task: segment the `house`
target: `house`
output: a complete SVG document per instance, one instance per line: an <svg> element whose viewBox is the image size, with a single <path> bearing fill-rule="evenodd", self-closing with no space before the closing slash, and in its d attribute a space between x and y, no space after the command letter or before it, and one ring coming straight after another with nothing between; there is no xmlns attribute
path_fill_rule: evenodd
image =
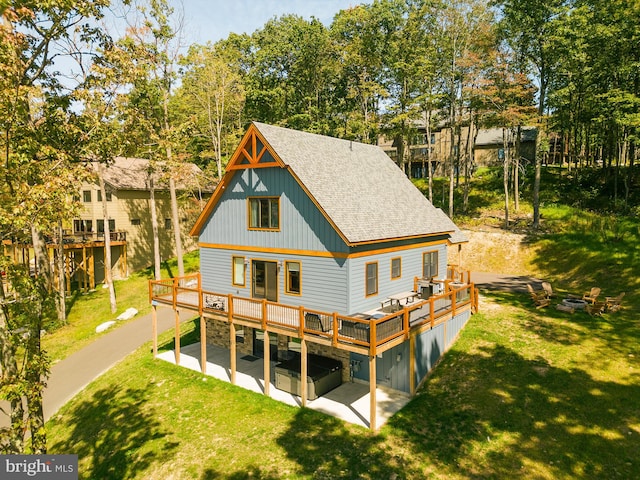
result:
<svg viewBox="0 0 640 480"><path fill-rule="evenodd" d="M467 241L449 218L427 200L380 147L253 122L227 166L226 173L192 229L200 248L201 272L190 279L170 279L151 282L150 294L155 318L157 308L163 306L200 314L202 358L206 358L206 343L228 347L233 371L236 352L264 358L265 390L268 395L271 372L270 361L281 362L275 372L275 387L297 389L304 405L311 390L301 388L320 367L316 358L332 359L341 365L340 381L368 382L374 403L377 384L412 394L436 361L453 342L477 304L474 287L467 273L447 263L447 248ZM176 342L176 360L179 364L179 341ZM291 378L286 372L297 369ZM375 429L373 413L370 426ZM176 337L180 326L176 319Z"/></svg>
<svg viewBox="0 0 640 480"><path fill-rule="evenodd" d="M153 237L150 210L150 160L138 158L117 157L108 165L103 167L112 255L112 271L115 279L125 278L131 273L148 267L153 264ZM84 284L91 283L90 288L104 280L104 218L101 192L97 177L98 163L89 163L88 167L91 173L88 181L83 182L79 192L82 207L65 232L65 247L69 252L71 271L71 283ZM184 250L195 249L195 242L187 233L212 190L202 186L202 172L195 164L185 163L176 181L179 192L179 212ZM168 184L157 172L154 176L154 193L158 223L158 232L161 260L175 256L175 243L172 228L170 197Z"/></svg>
<svg viewBox="0 0 640 480"><path fill-rule="evenodd" d="M432 163L432 169L435 175L448 175L448 160L453 151L454 156L459 152L462 160L462 153L469 150L468 140L469 130L468 126L461 127L459 137L454 138L455 143L452 148L451 129L442 123L432 130L428 139L424 122L417 122L414 127L416 132L409 145L409 156L405 167L410 178L425 178L429 175L427 170L429 157ZM492 128L478 130L474 145L473 166L493 166L500 165L504 158L503 128ZM536 127L522 127L520 137L520 157L529 161L535 161L536 144L538 131ZM381 136L378 143L383 150L392 158L397 161L398 141ZM507 148L515 148L515 141L507 131Z"/></svg>
<svg viewBox="0 0 640 480"><path fill-rule="evenodd" d="M502 128L480 129L476 138L474 156L475 163L479 166L489 166L500 165L504 159L504 141ZM522 127L520 134L520 157L532 162L535 160L537 133L537 128L533 127ZM505 134L507 148L515 148L515 136L506 129Z"/></svg>

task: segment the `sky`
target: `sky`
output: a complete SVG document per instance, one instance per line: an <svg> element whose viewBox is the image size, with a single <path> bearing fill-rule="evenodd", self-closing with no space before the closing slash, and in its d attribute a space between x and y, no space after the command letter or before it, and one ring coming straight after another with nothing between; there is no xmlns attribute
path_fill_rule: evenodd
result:
<svg viewBox="0 0 640 480"><path fill-rule="evenodd" d="M335 15L341 10L365 3L371 3L371 0L182 0L185 20L185 34L187 43L194 43L203 44L209 41L214 42L228 37L231 32L239 34L245 33L250 34L263 27L268 20L287 14L296 14L308 20L313 17L319 20L326 26L330 25ZM179 1L175 1L176 11L179 7Z"/></svg>

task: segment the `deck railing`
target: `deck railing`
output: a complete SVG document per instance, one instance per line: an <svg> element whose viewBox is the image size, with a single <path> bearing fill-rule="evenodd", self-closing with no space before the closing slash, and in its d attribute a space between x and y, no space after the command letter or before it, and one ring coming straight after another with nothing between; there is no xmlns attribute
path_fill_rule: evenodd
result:
<svg viewBox="0 0 640 480"><path fill-rule="evenodd" d="M411 329L420 328L428 324L432 328L468 305L472 308L477 307L474 303L476 298L474 284L450 285L449 291L407 304L402 309L379 318L361 318L342 315L334 312L327 312L308 309L303 306L291 306L265 300L249 298L202 290L200 273L183 277L149 282L149 297L153 303L170 305L174 308L185 308L198 311L200 315L207 313L226 317L230 323L236 319L255 324L256 328L266 329L270 327L290 332L292 336L300 338L306 335L326 338L335 345L350 344L368 348L373 355L381 345L401 337L407 338Z"/></svg>

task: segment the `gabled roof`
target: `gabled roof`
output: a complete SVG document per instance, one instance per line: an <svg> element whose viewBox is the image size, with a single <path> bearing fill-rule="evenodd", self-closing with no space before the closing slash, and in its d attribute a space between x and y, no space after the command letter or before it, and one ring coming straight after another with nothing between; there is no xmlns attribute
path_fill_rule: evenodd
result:
<svg viewBox="0 0 640 480"><path fill-rule="evenodd" d="M455 232L457 228L450 219L433 206L396 165L378 146L370 145L253 122L231 160L224 178L202 213L191 233L197 235L222 194L223 189L237 169L267 167L287 168L343 239L350 245ZM274 160L264 165L264 151L269 151Z"/></svg>
<svg viewBox="0 0 640 480"><path fill-rule="evenodd" d="M114 157L113 161L103 168L105 183L114 190L138 190L145 191L149 190L148 181L151 162L147 159L128 157ZM197 186L199 182L198 178L203 174L197 165L190 163L183 163L181 170L180 178L176 180L176 188L183 190ZM160 174L156 173L154 177L155 189L162 190L168 189L168 182L163 180ZM97 171L97 166L96 162L91 162L90 165L93 171ZM206 192L212 189L203 188ZM157 166L162 166L159 162Z"/></svg>
<svg viewBox="0 0 640 480"><path fill-rule="evenodd" d="M503 145L503 128L492 128L490 129L479 129L475 144L479 146L486 145ZM537 136L537 127L522 127L521 132L521 142L528 142L535 141Z"/></svg>

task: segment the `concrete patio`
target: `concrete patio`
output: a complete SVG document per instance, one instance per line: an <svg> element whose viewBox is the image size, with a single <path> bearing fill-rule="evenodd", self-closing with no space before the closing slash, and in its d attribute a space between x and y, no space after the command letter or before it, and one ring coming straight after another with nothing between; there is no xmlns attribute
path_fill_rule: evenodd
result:
<svg viewBox="0 0 640 480"><path fill-rule="evenodd" d="M369 385L365 383L347 382L317 399L307 401L307 408L319 411L350 423L369 428L370 408ZM263 359L239 354L237 356L236 385L260 394L264 394ZM406 405L410 398L408 394L379 386L376 390L376 427L381 428L390 417ZM231 381L229 350L213 345L207 344L207 362L206 369L207 375L227 382ZM180 366L201 372L200 353L200 342L180 348ZM271 362L271 372L270 397L292 406L301 407L301 398L276 388L273 382L275 362ZM159 353L157 358L175 364L175 354L172 350Z"/></svg>

